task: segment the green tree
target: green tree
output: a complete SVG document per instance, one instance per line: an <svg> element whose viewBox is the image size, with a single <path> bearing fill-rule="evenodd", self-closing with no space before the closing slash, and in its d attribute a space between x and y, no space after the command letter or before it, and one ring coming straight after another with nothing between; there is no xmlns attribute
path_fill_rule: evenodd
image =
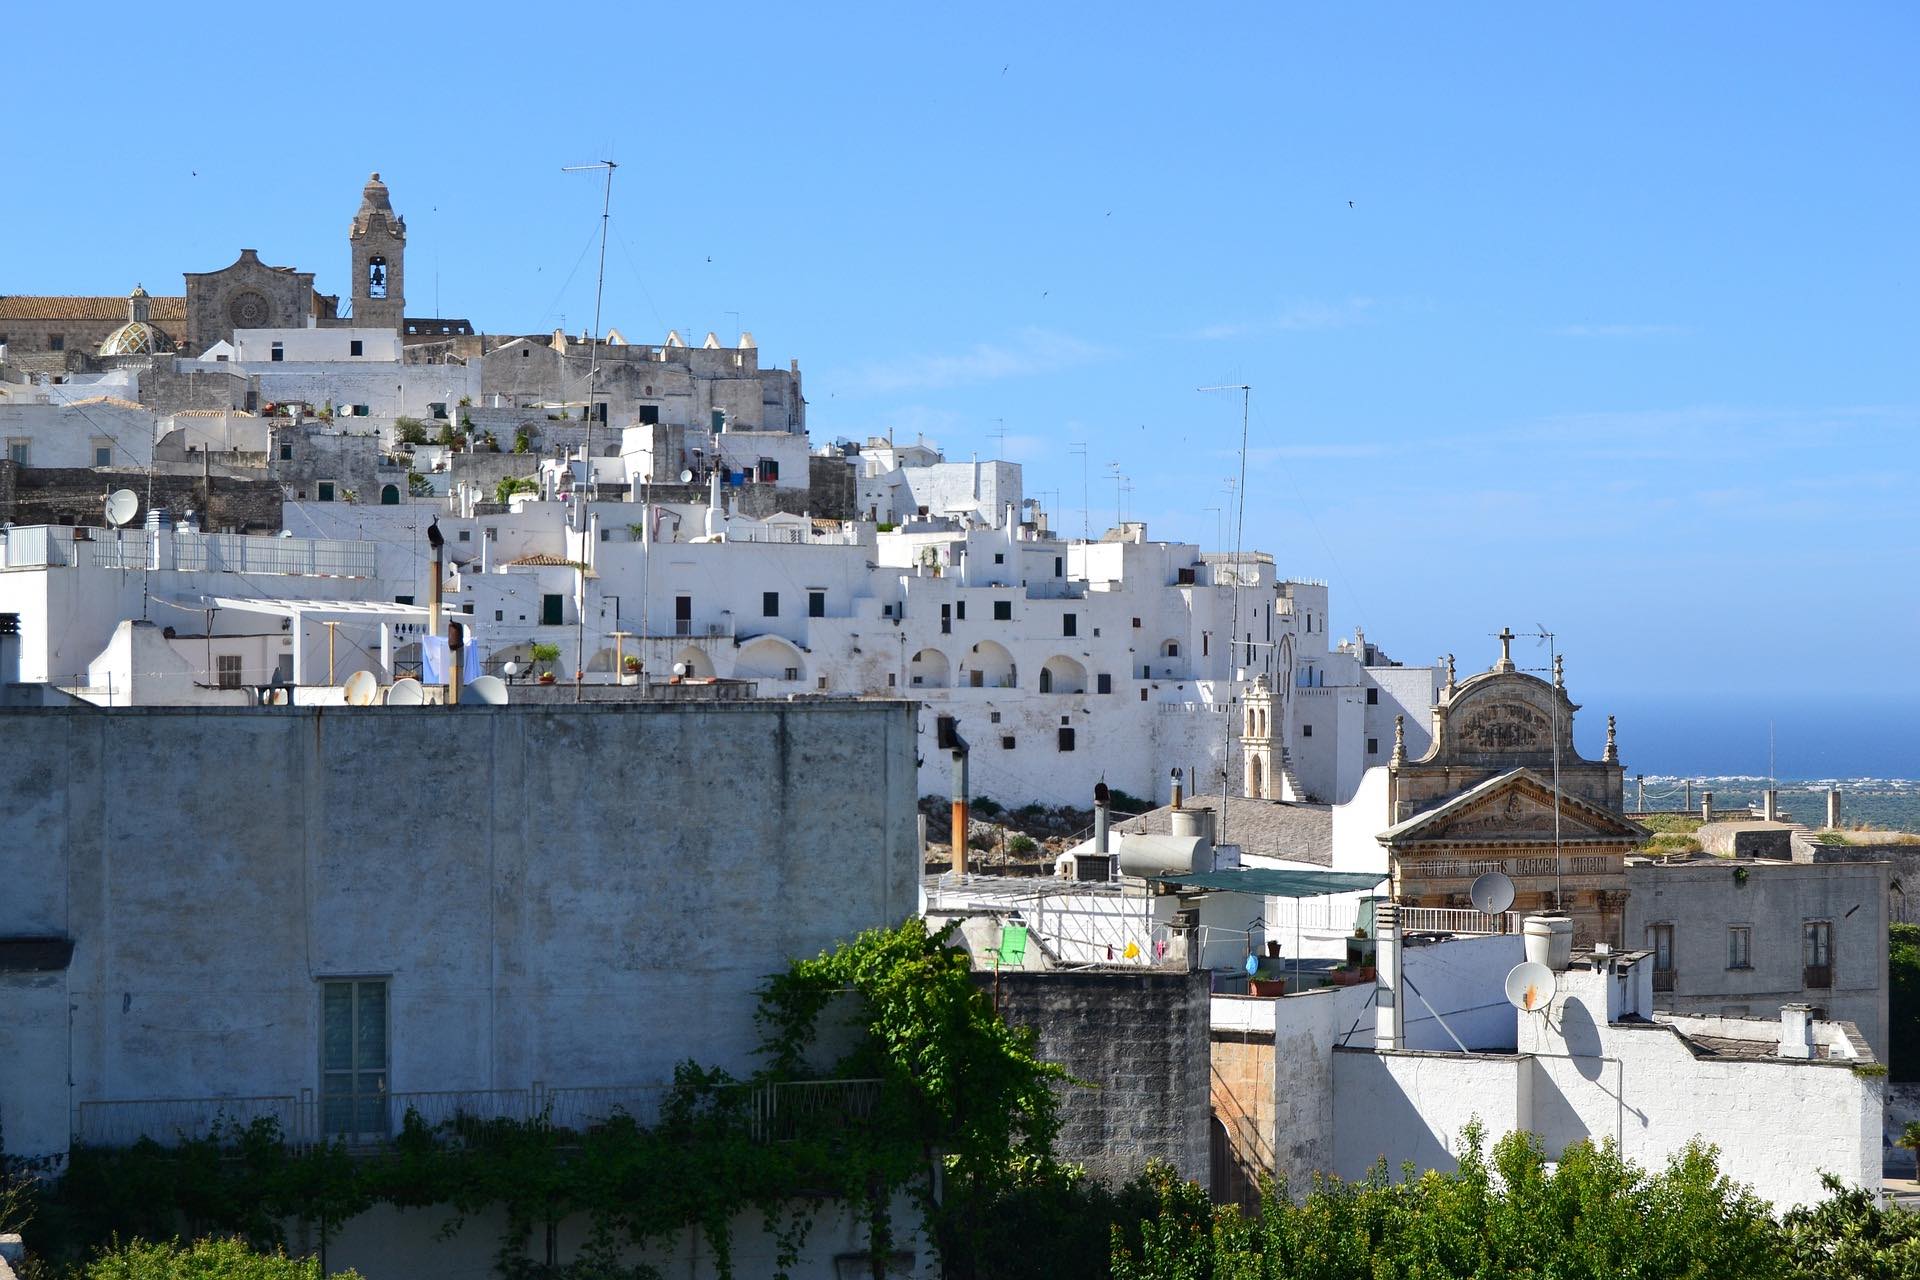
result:
<svg viewBox="0 0 1920 1280"><path fill-rule="evenodd" d="M1829 1196L1819 1204L1795 1209L1784 1220L1790 1280L1909 1280L1920 1275L1920 1216L1905 1210L1883 1206L1875 1194L1859 1188L1847 1188L1830 1175L1822 1177Z"/></svg>
<svg viewBox="0 0 1920 1280"><path fill-rule="evenodd" d="M322 1280L319 1260L290 1258L280 1250L259 1254L237 1239L206 1238L183 1246L177 1241L158 1243L137 1240L107 1249L78 1274L86 1280ZM357 1273L350 1270L331 1273L338 1280L358 1280Z"/></svg>
<svg viewBox="0 0 1920 1280"><path fill-rule="evenodd" d="M1916 1163L1916 1178L1920 1178L1920 1122L1908 1122L1894 1145L1913 1152Z"/></svg>
<svg viewBox="0 0 1920 1280"><path fill-rule="evenodd" d="M503 506L508 503L514 494L539 492L538 481L532 477L515 477L502 478L496 485L495 501Z"/></svg>
<svg viewBox="0 0 1920 1280"><path fill-rule="evenodd" d="M1888 1007L1889 1034L1888 1039L1889 1075L1892 1080L1906 1082L1920 1080L1920 925L1896 923L1890 926L1888 966L1889 978Z"/></svg>
<svg viewBox="0 0 1920 1280"><path fill-rule="evenodd" d="M428 436L425 425L421 420L408 416L402 416L395 419L395 428L396 438L403 443L414 445L427 443Z"/></svg>

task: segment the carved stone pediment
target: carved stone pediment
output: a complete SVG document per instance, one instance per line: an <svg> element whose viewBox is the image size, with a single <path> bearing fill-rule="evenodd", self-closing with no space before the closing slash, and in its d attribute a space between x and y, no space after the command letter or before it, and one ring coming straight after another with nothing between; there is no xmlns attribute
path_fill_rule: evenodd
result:
<svg viewBox="0 0 1920 1280"><path fill-rule="evenodd" d="M1555 835L1555 805L1551 785L1528 769L1518 769L1488 780L1432 809L1398 823L1379 838L1396 849L1427 842L1508 841L1551 845ZM1562 841L1609 840L1637 842L1646 836L1644 828L1606 809L1563 792L1559 804L1559 833Z"/></svg>

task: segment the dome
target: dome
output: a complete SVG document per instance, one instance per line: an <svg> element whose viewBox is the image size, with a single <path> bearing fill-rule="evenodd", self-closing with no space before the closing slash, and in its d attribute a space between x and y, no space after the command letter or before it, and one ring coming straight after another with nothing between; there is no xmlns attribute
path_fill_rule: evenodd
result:
<svg viewBox="0 0 1920 1280"><path fill-rule="evenodd" d="M150 322L151 298L142 286L137 284L128 297L128 322L110 334L101 346L98 354L103 357L163 354L174 351L176 346L172 339Z"/></svg>
<svg viewBox="0 0 1920 1280"><path fill-rule="evenodd" d="M130 320L112 333L101 345L99 355L103 357L162 354L173 352L176 348L174 341L163 331L149 322Z"/></svg>

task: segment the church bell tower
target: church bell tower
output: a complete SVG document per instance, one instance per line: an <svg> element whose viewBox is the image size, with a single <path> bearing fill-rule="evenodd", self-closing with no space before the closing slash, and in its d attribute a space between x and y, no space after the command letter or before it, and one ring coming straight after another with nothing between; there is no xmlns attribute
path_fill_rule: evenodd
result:
<svg viewBox="0 0 1920 1280"><path fill-rule="evenodd" d="M1280 796L1281 786L1273 771L1273 739L1270 719L1273 709L1274 697L1266 676L1262 674L1256 678L1244 697L1244 731L1241 736L1245 763L1245 796L1256 799L1272 799Z"/></svg>
<svg viewBox="0 0 1920 1280"><path fill-rule="evenodd" d="M363 199L349 229L352 257L351 324L357 327L402 329L404 320L404 259L406 232L404 219L394 215L387 188L377 172L372 174L363 190Z"/></svg>

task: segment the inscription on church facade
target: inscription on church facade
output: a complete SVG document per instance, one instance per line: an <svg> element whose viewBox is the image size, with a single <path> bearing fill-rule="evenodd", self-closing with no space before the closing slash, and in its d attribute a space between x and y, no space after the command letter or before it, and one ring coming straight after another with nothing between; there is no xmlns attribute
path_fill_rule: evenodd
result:
<svg viewBox="0 0 1920 1280"><path fill-rule="evenodd" d="M1517 702L1499 702L1478 709L1457 729L1464 746L1484 751L1514 751L1540 749L1551 745L1551 719L1531 706Z"/></svg>

